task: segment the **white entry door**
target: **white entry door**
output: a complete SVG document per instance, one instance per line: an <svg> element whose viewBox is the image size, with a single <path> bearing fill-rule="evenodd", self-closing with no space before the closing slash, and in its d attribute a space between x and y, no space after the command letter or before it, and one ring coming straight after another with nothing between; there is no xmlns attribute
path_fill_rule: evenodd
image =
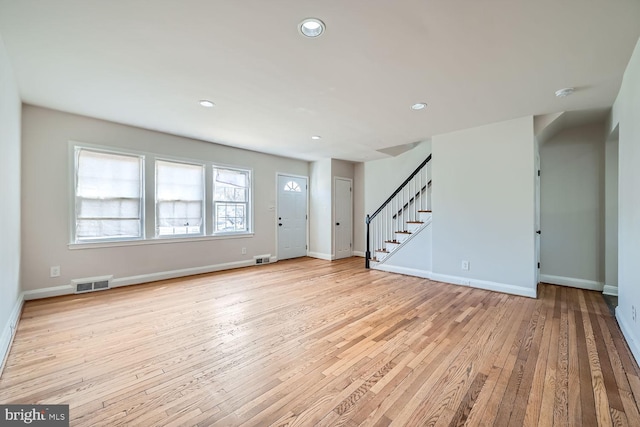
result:
<svg viewBox="0 0 640 427"><path fill-rule="evenodd" d="M352 256L352 180L344 178L335 178L334 197L334 201L335 223L334 228L335 258L338 259Z"/></svg>
<svg viewBox="0 0 640 427"><path fill-rule="evenodd" d="M284 175L278 175L278 195L277 218L278 240L278 259L280 260L305 256L307 251L307 178Z"/></svg>

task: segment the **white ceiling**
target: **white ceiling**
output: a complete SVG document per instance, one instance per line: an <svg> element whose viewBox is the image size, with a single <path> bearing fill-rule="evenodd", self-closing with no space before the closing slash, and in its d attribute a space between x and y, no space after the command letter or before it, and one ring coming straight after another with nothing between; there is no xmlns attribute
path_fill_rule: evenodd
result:
<svg viewBox="0 0 640 427"><path fill-rule="evenodd" d="M0 32L8 51L24 102L217 143L309 160L331 157L360 162L387 156L377 150L413 143L441 133L528 115L611 107L620 86L622 75L640 33L640 0L401 0L268 0L0 0ZM326 22L326 33L318 39L304 39L296 28L304 17L316 17ZM569 86L578 88L572 97L556 99L555 90ZM211 99L217 106L208 110L197 105L199 99ZM412 111L410 105L423 100L430 105L423 111ZM321 141L310 140L311 135L322 135Z"/></svg>

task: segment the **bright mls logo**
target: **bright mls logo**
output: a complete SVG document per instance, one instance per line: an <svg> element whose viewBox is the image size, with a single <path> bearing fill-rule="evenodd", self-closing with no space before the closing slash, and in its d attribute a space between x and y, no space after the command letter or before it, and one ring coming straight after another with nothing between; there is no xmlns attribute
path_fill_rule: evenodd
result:
<svg viewBox="0 0 640 427"><path fill-rule="evenodd" d="M23 426L27 425L43 427L69 427L69 405L0 405L0 426Z"/></svg>

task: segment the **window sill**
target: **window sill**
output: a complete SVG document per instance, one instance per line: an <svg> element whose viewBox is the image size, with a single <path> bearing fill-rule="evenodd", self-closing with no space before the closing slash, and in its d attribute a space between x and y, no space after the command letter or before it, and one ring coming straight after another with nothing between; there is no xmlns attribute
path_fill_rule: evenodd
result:
<svg viewBox="0 0 640 427"><path fill-rule="evenodd" d="M165 237L140 240L132 240L110 241L86 243L69 243L67 247L71 250L92 249L113 247L136 246L179 243L192 243L205 241L250 238L254 236L254 232L248 232L246 233L233 233L207 236L187 237Z"/></svg>

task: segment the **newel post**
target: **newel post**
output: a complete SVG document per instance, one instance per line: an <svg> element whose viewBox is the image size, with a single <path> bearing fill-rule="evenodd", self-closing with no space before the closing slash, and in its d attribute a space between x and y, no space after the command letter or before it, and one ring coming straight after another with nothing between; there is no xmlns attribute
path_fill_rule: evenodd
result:
<svg viewBox="0 0 640 427"><path fill-rule="evenodd" d="M366 243L365 262L365 266L366 268L370 268L370 254L371 256L370 249L370 231L369 227L370 223L370 217L368 214L365 221L366 223Z"/></svg>

